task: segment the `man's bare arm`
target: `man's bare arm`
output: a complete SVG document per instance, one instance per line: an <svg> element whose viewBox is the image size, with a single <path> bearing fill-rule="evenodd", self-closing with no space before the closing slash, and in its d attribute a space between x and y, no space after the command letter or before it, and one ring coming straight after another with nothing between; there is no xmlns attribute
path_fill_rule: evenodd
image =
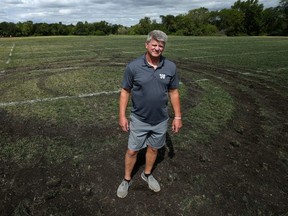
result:
<svg viewBox="0 0 288 216"><path fill-rule="evenodd" d="M170 99L173 109L175 117L174 118L172 124L172 129L173 133L175 133L179 132L179 131L182 126L182 117L181 110L180 99L180 95L178 89L170 89L169 91L169 95Z"/></svg>
<svg viewBox="0 0 288 216"><path fill-rule="evenodd" d="M128 120L126 116L126 111L130 95L130 90L126 89L122 88L124 89L121 89L119 101L119 125L123 131L128 132L129 130L129 124Z"/></svg>

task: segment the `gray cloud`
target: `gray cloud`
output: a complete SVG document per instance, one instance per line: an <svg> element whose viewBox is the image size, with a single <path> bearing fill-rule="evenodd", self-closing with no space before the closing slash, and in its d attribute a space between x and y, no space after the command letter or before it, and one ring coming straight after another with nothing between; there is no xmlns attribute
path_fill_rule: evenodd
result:
<svg viewBox="0 0 288 216"><path fill-rule="evenodd" d="M113 24L120 24L128 26L137 24L141 18L149 17L153 20L160 21L160 15L172 15L185 14L190 10L202 7L206 7L210 10L217 10L225 8L230 8L237 0L216 0L212 1L208 0L178 0L177 2L174 0L168 0L164 1L160 0L144 0L140 1L130 0L67 0L1 0L0 5L0 22L24 22L30 20L36 23L37 22L56 23L61 22L65 24L75 24L79 21L95 22L104 21ZM259 3L263 3L265 7L274 7L278 5L279 0L260 0Z"/></svg>

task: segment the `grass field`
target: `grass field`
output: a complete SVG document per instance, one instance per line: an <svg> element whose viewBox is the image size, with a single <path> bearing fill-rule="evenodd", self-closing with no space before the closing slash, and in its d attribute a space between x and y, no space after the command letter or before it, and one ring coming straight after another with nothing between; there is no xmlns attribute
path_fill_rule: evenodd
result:
<svg viewBox="0 0 288 216"><path fill-rule="evenodd" d="M167 146L160 151L155 174L161 183L162 191L156 195L149 191L139 178L140 171L136 171L135 180L127 198L120 200L116 198L116 189L123 175L123 160L128 136L118 128L118 100L124 68L129 61L145 52L144 46L145 36L76 37L50 37L0 38L0 163L0 209L1 215L265 215L288 215L287 203L288 199L288 144L287 95L288 73L288 38L280 37L170 37L164 55L176 63L181 83L180 88L184 126L179 135L167 134ZM138 169L143 169L143 160L139 157Z"/></svg>

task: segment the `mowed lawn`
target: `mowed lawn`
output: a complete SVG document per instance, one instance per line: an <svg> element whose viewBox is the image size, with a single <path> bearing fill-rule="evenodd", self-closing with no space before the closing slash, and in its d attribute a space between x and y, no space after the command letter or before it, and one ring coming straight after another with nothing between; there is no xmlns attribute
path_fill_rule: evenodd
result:
<svg viewBox="0 0 288 216"><path fill-rule="evenodd" d="M40 37L18 38L1 38L0 43L0 108L5 115L23 122L28 121L38 122L44 127L54 125L64 128L70 125L97 125L117 128L118 100L118 95L125 66L130 60L144 53L145 36L75 37ZM164 55L170 59L183 64L189 62L223 68L234 68L231 73L245 73L249 77L255 77L281 87L281 95L287 96L288 70L287 58L288 46L288 39L283 37L176 37L170 36ZM196 126L193 130L184 128L180 136L175 137L176 141L183 144L184 148L188 148L184 143L206 141L220 130L230 118L235 108L233 100L228 92L212 80L207 80L204 75L189 67L178 69L180 80L185 79L195 83L205 89L205 92L195 108L193 99L194 93L189 91L189 85L181 82L181 96L188 107L185 115L185 123ZM58 148L52 139L36 134L31 137L24 137L11 141L8 135L2 131L1 142L3 146L0 151L1 157L5 160L30 164L29 160L39 153L37 149L25 148L21 150L12 148L8 143L32 146L37 145L34 140L40 140L39 148L47 142ZM63 155L55 157L60 161L73 157L73 148L69 151L63 151ZM110 145L115 149L119 145L118 140L109 140ZM72 147L63 145L66 149ZM52 152L47 152L48 156Z"/></svg>

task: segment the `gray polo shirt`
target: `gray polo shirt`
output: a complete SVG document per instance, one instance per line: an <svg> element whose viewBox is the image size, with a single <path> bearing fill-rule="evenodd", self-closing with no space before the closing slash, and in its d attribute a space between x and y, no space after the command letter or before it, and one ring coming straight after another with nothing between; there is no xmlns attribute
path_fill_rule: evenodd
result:
<svg viewBox="0 0 288 216"><path fill-rule="evenodd" d="M176 65L171 61L162 56L159 64L156 70L146 62L145 54L130 62L126 67L122 84L122 88L131 90L132 102L132 108L131 112L135 117L143 122L148 123L154 125L168 119L168 100L169 98L168 93L169 89L174 89L178 88L179 84L178 78L176 72Z"/></svg>

